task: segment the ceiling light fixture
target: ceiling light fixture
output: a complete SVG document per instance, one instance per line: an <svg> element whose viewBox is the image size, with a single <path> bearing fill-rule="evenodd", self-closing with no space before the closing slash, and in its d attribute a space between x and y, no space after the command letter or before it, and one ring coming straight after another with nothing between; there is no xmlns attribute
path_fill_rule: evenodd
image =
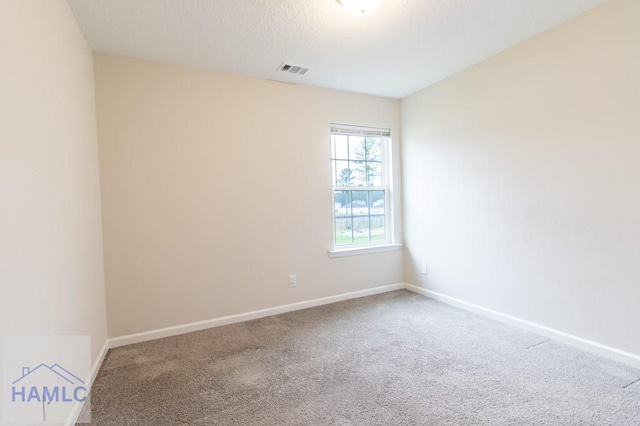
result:
<svg viewBox="0 0 640 426"><path fill-rule="evenodd" d="M337 0L343 7L347 12L353 15L358 16L368 15L377 9L381 5L382 0Z"/></svg>

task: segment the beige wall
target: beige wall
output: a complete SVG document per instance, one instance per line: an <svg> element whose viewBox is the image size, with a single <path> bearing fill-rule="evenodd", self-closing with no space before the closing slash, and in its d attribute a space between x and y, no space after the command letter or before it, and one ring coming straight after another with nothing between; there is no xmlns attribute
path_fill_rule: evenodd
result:
<svg viewBox="0 0 640 426"><path fill-rule="evenodd" d="M332 200L330 173L329 123L333 122L390 127L398 140L399 101L267 81L105 55L95 55L96 83L105 241L105 259L110 337L114 337L384 285L402 281L402 255L400 251L329 260L327 253L332 243ZM288 275L298 275L298 288L289 288ZM396 143L396 163L399 157Z"/></svg>
<svg viewBox="0 0 640 426"><path fill-rule="evenodd" d="M640 355L640 146L640 2L633 0L611 2L414 95L402 101L404 203L406 239L405 280L457 298ZM429 276L418 273L421 262L429 263Z"/></svg>
<svg viewBox="0 0 640 426"><path fill-rule="evenodd" d="M91 335L94 361L106 340L106 319L94 86L92 54L65 0L1 0L0 5L0 335Z"/></svg>

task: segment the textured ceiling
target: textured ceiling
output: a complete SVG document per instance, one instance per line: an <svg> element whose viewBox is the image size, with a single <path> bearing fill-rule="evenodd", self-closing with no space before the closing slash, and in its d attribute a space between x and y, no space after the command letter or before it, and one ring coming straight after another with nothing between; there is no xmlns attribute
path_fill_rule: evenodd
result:
<svg viewBox="0 0 640 426"><path fill-rule="evenodd" d="M87 39L94 51L163 62L206 68L223 72L398 98L403 97L563 22L602 3L606 0L385 0L375 13L361 18L348 15L335 0L68 0ZM275 70L284 61L310 66L311 70L304 76L285 74Z"/></svg>

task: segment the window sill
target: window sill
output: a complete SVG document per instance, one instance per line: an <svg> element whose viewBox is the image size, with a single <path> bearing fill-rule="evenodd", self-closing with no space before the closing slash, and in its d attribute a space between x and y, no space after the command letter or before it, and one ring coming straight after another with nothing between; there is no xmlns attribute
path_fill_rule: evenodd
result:
<svg viewBox="0 0 640 426"><path fill-rule="evenodd" d="M387 244L375 246L358 247L354 247L342 249L331 250L328 254L330 258L335 258L368 254L383 252L400 250L402 246L401 242L396 244Z"/></svg>

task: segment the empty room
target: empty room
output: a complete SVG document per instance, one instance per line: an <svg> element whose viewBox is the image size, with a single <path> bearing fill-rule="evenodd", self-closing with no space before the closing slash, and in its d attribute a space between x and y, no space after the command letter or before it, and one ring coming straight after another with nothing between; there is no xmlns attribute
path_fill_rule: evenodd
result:
<svg viewBox="0 0 640 426"><path fill-rule="evenodd" d="M0 0L0 424L202 425L640 425L640 0Z"/></svg>

